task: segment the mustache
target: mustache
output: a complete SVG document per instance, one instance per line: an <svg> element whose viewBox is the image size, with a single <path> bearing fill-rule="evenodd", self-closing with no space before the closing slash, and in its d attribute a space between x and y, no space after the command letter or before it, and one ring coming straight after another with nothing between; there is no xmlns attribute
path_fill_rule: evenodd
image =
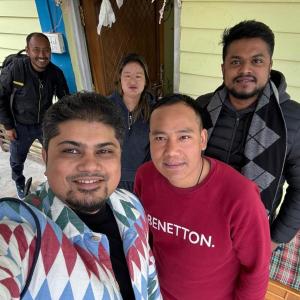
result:
<svg viewBox="0 0 300 300"><path fill-rule="evenodd" d="M95 172L91 173L87 172L82 172L75 175L73 175L67 176L67 179L73 181L78 179L82 179L86 177L92 178L91 177L95 178L99 178L106 181L108 178L108 177L105 173L101 172Z"/></svg>
<svg viewBox="0 0 300 300"><path fill-rule="evenodd" d="M245 78L245 77L253 79L256 83L257 80L256 77L252 75L240 75L236 77L232 80L235 81Z"/></svg>

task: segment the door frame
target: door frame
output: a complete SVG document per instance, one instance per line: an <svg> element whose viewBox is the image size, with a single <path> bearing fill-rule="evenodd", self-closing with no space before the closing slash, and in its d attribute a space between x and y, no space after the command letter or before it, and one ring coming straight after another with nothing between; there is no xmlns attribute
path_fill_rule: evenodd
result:
<svg viewBox="0 0 300 300"><path fill-rule="evenodd" d="M62 2L63 19L66 27L66 35L73 68L77 87L78 90L85 90L89 91L102 90L104 86L94 86L92 74L94 69L103 65L103 61L100 59L101 64L97 66L90 65L89 54L86 39L87 39L81 19L81 5L80 0L66 0ZM174 41L173 84L173 88L174 92L179 92L180 80L180 26L181 8L174 2ZM93 55L96 55L100 57L100 50L97 45L94 50ZM97 33L92 36L98 38ZM161 43L161 51L163 46ZM162 52L159 55L163 55Z"/></svg>
<svg viewBox="0 0 300 300"><path fill-rule="evenodd" d="M80 5L79 0L64 0L61 5L65 27L66 35L68 43L68 48L70 55L77 88L77 91L83 90L88 91L94 91L92 76L91 72L87 46L85 33L83 25L81 20L81 16Z"/></svg>
<svg viewBox="0 0 300 300"><path fill-rule="evenodd" d="M97 22L98 18L95 18L95 12L94 1L89 1L79 0L84 19L89 21L89 28L95 28L95 30L87 30L87 28L84 29L88 46L87 48L90 57L94 57L92 58L93 63L90 62L90 66L95 88L95 90L103 94L111 93L111 91L107 90L107 86L106 83L107 81L105 69L105 63L104 48L104 44L102 40L97 33L96 29L98 24ZM162 42L163 36L163 26L158 24L159 16L159 8L155 13L155 17L158 21L154 24L156 35L156 50L157 52L155 65L156 74L156 78L159 82L156 87L159 91L162 81L159 80L162 78L161 74L162 66L164 58L163 51L164 51ZM156 2L150 5L154 5L158 7ZM98 41L89 43L88 41ZM117 16L116 18L116 24L118 21ZM120 9L124 9L122 6Z"/></svg>

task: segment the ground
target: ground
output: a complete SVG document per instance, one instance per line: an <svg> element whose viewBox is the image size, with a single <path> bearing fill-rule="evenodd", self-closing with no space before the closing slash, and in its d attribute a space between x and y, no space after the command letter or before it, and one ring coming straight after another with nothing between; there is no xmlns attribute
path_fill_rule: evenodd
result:
<svg viewBox="0 0 300 300"><path fill-rule="evenodd" d="M11 178L11 171L9 163L9 152L5 152L0 148L0 197L16 197L16 191L14 182ZM32 183L33 188L42 182L43 182L47 179L44 175L44 166L42 162L39 162L28 157L25 163L24 174L26 178L31 177L33 178L33 185Z"/></svg>

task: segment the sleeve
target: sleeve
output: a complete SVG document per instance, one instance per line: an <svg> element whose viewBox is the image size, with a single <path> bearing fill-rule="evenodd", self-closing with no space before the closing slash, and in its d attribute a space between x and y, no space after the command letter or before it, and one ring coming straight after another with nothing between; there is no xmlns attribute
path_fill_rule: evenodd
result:
<svg viewBox="0 0 300 300"><path fill-rule="evenodd" d="M158 278L156 270L155 261L154 257L150 248L149 243L147 243L147 247L149 254L149 264L148 283L148 295L149 299L162 299L162 298L160 290ZM149 230L148 232L147 241L149 238Z"/></svg>
<svg viewBox="0 0 300 300"><path fill-rule="evenodd" d="M160 290L158 278L156 270L155 261L152 251L150 247L149 242L147 242L147 250L149 254L149 258L148 285L148 295L149 299L162 299L161 293ZM136 175L135 181L134 184L134 192L137 196L140 200L140 196L141 192L139 186L140 188L140 172L138 171ZM146 241L149 241L149 229L148 222L147 222L144 210L143 211L144 217L146 221Z"/></svg>
<svg viewBox="0 0 300 300"><path fill-rule="evenodd" d="M0 123L3 124L6 129L10 129L14 128L14 124L13 119L10 108L10 96L12 92L12 84L13 78L12 71L12 67L8 66L1 71L0 80Z"/></svg>
<svg viewBox="0 0 300 300"><path fill-rule="evenodd" d="M209 103L213 95L213 93L210 93L200 96L195 100L197 104L198 108L199 111L202 119L203 125L204 128L207 129L211 128L213 125L209 112L207 110L207 106Z"/></svg>
<svg viewBox="0 0 300 300"><path fill-rule="evenodd" d="M19 299L22 290L26 283L26 280L33 257L35 246L35 236L29 224L19 223L5 219L7 220L0 221L0 299L2 300Z"/></svg>
<svg viewBox="0 0 300 300"><path fill-rule="evenodd" d="M300 228L300 126L296 131L293 144L291 150L286 159L285 168L285 176L288 186L278 215L274 221L271 226L271 236L273 241L279 243L286 243L290 241L296 234Z"/></svg>
<svg viewBox="0 0 300 300"><path fill-rule="evenodd" d="M159 284L156 268L155 261L153 254L148 241L149 241L149 228L146 216L143 208L141 204L142 217L144 220L145 236L145 240L148 254L148 284L147 288L148 292L148 299L153 299L153 300L157 299L162 299Z"/></svg>
<svg viewBox="0 0 300 300"><path fill-rule="evenodd" d="M58 99L61 99L63 96L68 95L70 94L68 86L64 75L62 71L58 68L58 78L56 88L56 97L57 95Z"/></svg>
<svg viewBox="0 0 300 300"><path fill-rule="evenodd" d="M207 106L209 102L213 95L213 93L206 93L208 94L200 95L200 96L195 99L197 100L195 100L199 107L203 109L203 108Z"/></svg>
<svg viewBox="0 0 300 300"><path fill-rule="evenodd" d="M271 254L271 246L269 224L268 219L257 188L252 182L247 185L243 185L243 192L239 194L241 198L234 207L231 219L231 227L233 246L241 266L235 291L235 300L263 300L267 289L269 277L269 266Z"/></svg>

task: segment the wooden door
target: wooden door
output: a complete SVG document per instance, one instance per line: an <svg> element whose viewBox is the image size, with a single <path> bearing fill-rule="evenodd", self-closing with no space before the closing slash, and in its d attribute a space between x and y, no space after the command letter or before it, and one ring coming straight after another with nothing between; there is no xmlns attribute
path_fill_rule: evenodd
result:
<svg viewBox="0 0 300 300"><path fill-rule="evenodd" d="M157 0L153 3L149 0L126 0L119 10L115 0L110 0L116 17L116 21L111 28L106 27L102 27L101 36L97 35L98 17L102 0L82 0L81 4L84 17L85 29L90 62L95 89L98 92L107 95L113 91L118 77L117 71L119 62L124 55L134 52L144 56L149 68L149 74L152 86L159 87L161 84L161 67L163 58L160 40L162 35L162 26L158 25L159 7L162 2Z"/></svg>

